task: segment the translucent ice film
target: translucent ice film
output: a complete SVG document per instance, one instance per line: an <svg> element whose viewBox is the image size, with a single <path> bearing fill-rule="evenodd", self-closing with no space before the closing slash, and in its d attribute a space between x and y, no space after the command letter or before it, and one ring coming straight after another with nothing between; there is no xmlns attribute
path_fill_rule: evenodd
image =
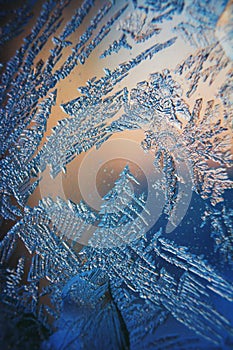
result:
<svg viewBox="0 0 233 350"><path fill-rule="evenodd" d="M14 1L0 1L0 172L0 306L0 346L1 350L192 350L229 350L233 348L233 179L232 138L233 96L233 0L40 0Z"/></svg>

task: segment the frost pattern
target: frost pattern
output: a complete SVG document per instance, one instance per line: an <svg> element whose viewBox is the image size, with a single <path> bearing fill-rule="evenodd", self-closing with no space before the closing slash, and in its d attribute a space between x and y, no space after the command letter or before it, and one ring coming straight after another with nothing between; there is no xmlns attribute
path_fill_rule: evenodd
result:
<svg viewBox="0 0 233 350"><path fill-rule="evenodd" d="M57 229L60 232L62 239L74 241L72 243L82 242L82 235L88 236L88 244L95 247L108 247L121 245L138 238L138 232L143 233L147 224L146 220L149 214L145 207L145 193L138 196L134 194L133 185L139 185L138 181L130 172L127 165L120 175L114 186L103 198L104 201L98 213L95 212L82 201L77 205L70 201L67 203L59 197L55 203L51 198L44 198L40 206L45 210L50 219L54 222ZM92 225L95 229L94 233L89 232ZM144 213L141 212L145 209Z"/></svg>
<svg viewBox="0 0 233 350"><path fill-rule="evenodd" d="M222 306L233 307L233 284L227 272L232 266L232 208L228 205L227 196L232 194L231 169L232 165L230 125L232 113L232 63L224 42L219 42L215 30L220 15L227 12L227 1L177 1L157 0L119 2L85 0L79 7L70 0L53 1L47 0L43 5L30 34L25 37L21 46L2 68L0 95L1 176L0 181L1 214L4 231L0 241L1 283L1 345L12 348L73 349L85 348L100 349L208 349L231 348L233 331L232 319ZM41 197L39 203L29 206L28 202L39 188L47 168L55 181L61 173L69 173L69 165L81 154L85 154L94 147L99 148L114 135L141 129L141 147L154 156L154 167L161 175L160 180L154 183L154 189L162 189L165 201L160 219L149 230L145 229L150 216L146 208L147 197L145 192L138 194L134 189L142 185L127 164L105 196L98 212L82 200L76 203L70 199ZM188 168L196 211L193 227L191 213L170 236L164 231L169 219L176 227L176 210L185 197L180 191L180 186L189 180L181 177L178 169L185 163ZM104 72L88 78L84 86L78 86L77 98L61 101L62 81L68 81L78 70L86 67L95 54L105 66ZM12 18L1 28L0 46L20 34L30 20L30 14L35 4L31 3L11 13ZM189 53L167 67L157 68L165 56L178 52L180 39L186 41ZM66 116L61 118L51 130L49 126L58 103ZM212 254L203 254L202 243L206 234L212 243L207 246ZM184 238L187 233L199 240L198 249ZM216 91L206 100L203 87ZM147 65L151 67L149 76L142 73ZM52 49L46 49L49 41ZM3 11L1 17L9 15Z"/></svg>
<svg viewBox="0 0 233 350"><path fill-rule="evenodd" d="M211 226L211 236L214 240L215 244L215 250L220 252L222 258L230 264L233 264L233 252L232 247L233 247L232 243L233 237L233 224L232 220L233 214L232 209L228 209L224 206L220 209L211 208L207 206L202 218L203 220L202 226L206 226L209 222Z"/></svg>
<svg viewBox="0 0 233 350"><path fill-rule="evenodd" d="M212 0L208 0L207 3L204 3L200 0L193 1L186 1L186 5L184 9L186 21L182 21L175 27L175 31L179 31L184 39L188 41L192 46L197 47L204 47L212 44L217 41L214 34L214 30L217 23L219 17L227 4L227 0L216 2Z"/></svg>
<svg viewBox="0 0 233 350"><path fill-rule="evenodd" d="M17 9L9 10L4 10L0 12L0 19L4 21L7 17L8 18L10 19L1 27L0 38L0 46L2 46L7 42L16 37L23 31L31 16L32 16L31 9L32 11L32 6L29 2L28 6L27 4L22 6Z"/></svg>

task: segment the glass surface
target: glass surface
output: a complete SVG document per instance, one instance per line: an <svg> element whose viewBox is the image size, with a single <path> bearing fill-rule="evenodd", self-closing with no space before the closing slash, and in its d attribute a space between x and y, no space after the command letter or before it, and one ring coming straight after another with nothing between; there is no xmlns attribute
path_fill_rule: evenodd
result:
<svg viewBox="0 0 233 350"><path fill-rule="evenodd" d="M232 182L233 50L233 2L225 0L134 0L124 1L92 0L29 1L0 1L0 53L1 83L0 88L1 112L0 127L1 173L0 180L1 236L0 247L1 277L0 302L1 306L0 329L1 349L37 349L48 350L85 349L182 350L196 349L207 350L232 349L233 345L233 231Z"/></svg>

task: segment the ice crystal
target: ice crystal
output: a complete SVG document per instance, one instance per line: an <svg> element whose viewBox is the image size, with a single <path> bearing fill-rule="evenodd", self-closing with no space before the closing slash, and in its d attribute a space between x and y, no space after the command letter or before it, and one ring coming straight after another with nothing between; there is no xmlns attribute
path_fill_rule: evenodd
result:
<svg viewBox="0 0 233 350"><path fill-rule="evenodd" d="M227 0L216 2L212 0L208 0L206 4L199 0L193 1L186 1L184 10L186 21L182 21L175 27L175 31L179 31L184 39L188 41L192 46L197 47L205 47L214 43L217 41L214 32L218 19L227 4Z"/></svg>
<svg viewBox="0 0 233 350"><path fill-rule="evenodd" d="M219 73L225 68L226 68L229 62L228 58L225 55L220 45L211 45L199 50L195 55L191 55L183 62L177 66L175 73L183 75L189 86L186 96L189 97L193 95L197 89L200 82L203 81L203 82L208 81L209 85L213 84ZM188 73L185 72L188 70Z"/></svg>
<svg viewBox="0 0 233 350"><path fill-rule="evenodd" d="M219 251L224 260L231 264L233 263L233 252L232 248L233 232L233 225L232 220L233 214L232 209L229 210L228 211L224 205L221 210L213 208L207 206L203 216L203 221L202 226L205 226L209 221L211 226L211 236L214 240L215 244L215 251Z"/></svg>
<svg viewBox="0 0 233 350"><path fill-rule="evenodd" d="M232 68L228 71L227 76L225 82L224 82L219 91L218 96L219 97L222 99L224 110L224 117L227 122L228 120L228 123L231 127L231 117L233 114L233 104L232 91L231 86L230 86L233 74L233 70Z"/></svg>
<svg viewBox="0 0 233 350"><path fill-rule="evenodd" d="M0 13L3 23L0 33L0 45L2 49L19 38L14 56L2 55L0 97L0 128L1 146L0 209L2 228L0 247L1 304L0 339L3 348L26 349L206 349L227 349L232 347L232 317L233 287L230 272L232 265L232 207L229 199L232 194L232 161L231 136L232 102L232 59L231 40L232 2L208 0L183 1L153 0L120 2L85 0L80 5L71 0L44 1L39 14L33 1L29 1L21 8L10 10L5 7ZM139 147L135 158L127 148L123 156L125 163L101 194L98 208L87 201L79 187L74 190L73 182L81 168L83 160L93 153L101 170L104 165L104 149L116 138L121 145L124 140L134 138ZM50 183L63 186L63 182L70 182L68 197L64 192L55 193L55 186L45 190L47 178ZM142 164L146 179L130 164L136 159ZM110 161L122 158L122 153L116 146ZM78 91L73 93L73 83Z"/></svg>
<svg viewBox="0 0 233 350"><path fill-rule="evenodd" d="M104 54L101 54L100 58L104 58L112 54L112 52L118 53L119 51L122 47L128 49L132 49L132 47L127 43L125 34L123 34L119 40L120 41L114 41L113 44L111 44L109 48L102 53Z"/></svg>
<svg viewBox="0 0 233 350"><path fill-rule="evenodd" d="M9 16L11 16L10 17L9 21L5 22L7 23L1 27L0 40L0 46L2 46L8 41L9 41L20 34L25 28L24 28L32 15L31 12L32 8L32 4L27 4L29 5L24 5L15 10L16 9L10 10L5 10L1 11L0 15L0 19L3 20Z"/></svg>
<svg viewBox="0 0 233 350"><path fill-rule="evenodd" d="M63 302L63 306L61 316L58 325L59 329L42 348L47 349L51 348L56 349L60 348L65 349L70 348L74 349L89 348L98 348L99 344L107 349L128 349L128 341L123 320L111 296L108 280L101 274L101 270L93 270L88 273L80 274L69 281L62 292ZM89 337L90 328L95 331L95 337Z"/></svg>
<svg viewBox="0 0 233 350"><path fill-rule="evenodd" d="M116 279L120 285L119 291L113 289L119 299L120 309L127 311L126 304L129 298L128 293L135 293L141 298L145 299L150 303L155 304L153 312L157 312L162 305L161 318L157 326L164 321L164 316L167 309L176 318L194 331L217 344L221 341L222 333L231 326L229 322L209 304L210 298L209 292L211 291L220 295L224 298L232 301L233 295L233 287L223 280L201 257L191 254L186 247L179 247L174 244L175 243L161 237L161 232L157 232L152 241L144 240L139 241L123 249L115 248L110 251L100 251L90 255L88 261L88 268L98 266L105 269L113 281ZM179 269L184 270L179 280L167 272L165 268L159 269L158 264L158 256ZM109 264L104 264L105 259ZM199 308L195 307L199 304Z"/></svg>

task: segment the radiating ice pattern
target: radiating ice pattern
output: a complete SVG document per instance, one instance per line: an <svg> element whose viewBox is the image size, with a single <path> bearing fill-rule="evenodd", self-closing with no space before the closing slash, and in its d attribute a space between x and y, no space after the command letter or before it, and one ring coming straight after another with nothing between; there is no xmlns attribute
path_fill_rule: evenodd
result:
<svg viewBox="0 0 233 350"><path fill-rule="evenodd" d="M231 349L233 345L232 305L233 297L232 264L233 260L232 153L232 117L233 113L232 72L232 1L196 0L93 1L50 0L41 2L28 1L21 7L13 1L2 2L0 40L1 54L0 119L1 153L0 202L2 230L0 245L1 302L0 341L3 349L171 349ZM15 48L11 58L7 52L11 42Z"/></svg>

